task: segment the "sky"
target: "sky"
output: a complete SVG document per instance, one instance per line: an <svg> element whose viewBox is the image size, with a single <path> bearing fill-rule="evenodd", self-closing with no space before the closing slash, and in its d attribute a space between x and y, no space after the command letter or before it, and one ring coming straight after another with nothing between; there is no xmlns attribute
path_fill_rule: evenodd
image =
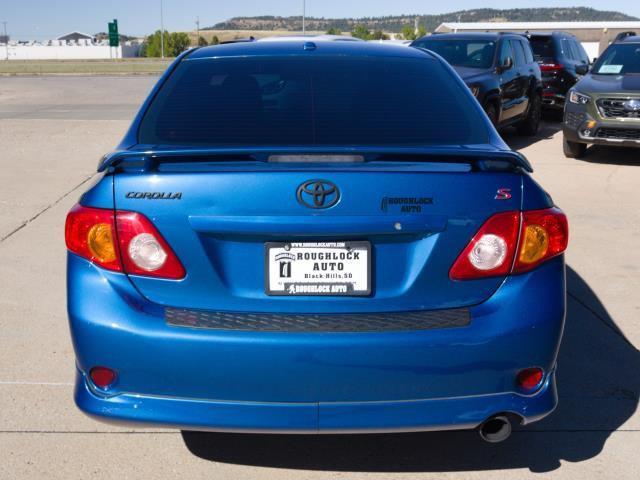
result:
<svg viewBox="0 0 640 480"><path fill-rule="evenodd" d="M0 0L0 22L6 21L9 35L16 40L46 40L76 30L91 34L107 30L107 23L114 18L118 19L120 33L143 36L160 28L160 0ZM285 16L301 14L303 0L237 0L231 1L209 0L163 0L164 29L184 31L195 29L195 21L198 16L202 28L236 16L276 15ZM424 0L306 0L306 11L308 16L321 17L356 17L407 14L436 14L472 8L512 8L520 3L506 0L449 0L435 6ZM640 0L609 0L605 3L592 0L533 0L525 7L547 7L580 6L619 11L640 18Z"/></svg>

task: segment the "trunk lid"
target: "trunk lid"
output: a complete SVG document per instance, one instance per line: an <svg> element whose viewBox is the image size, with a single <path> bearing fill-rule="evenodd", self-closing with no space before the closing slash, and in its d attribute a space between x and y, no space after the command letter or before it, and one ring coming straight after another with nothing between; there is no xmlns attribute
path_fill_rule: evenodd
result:
<svg viewBox="0 0 640 480"><path fill-rule="evenodd" d="M313 165L266 164L262 162L182 162L160 163L152 172L123 168L115 174L114 187L116 209L140 212L150 219L178 256L188 273L183 280L176 281L130 276L137 289L152 302L173 307L223 311L312 313L404 311L461 307L484 302L498 287L504 278L493 278L460 282L449 280L449 269L482 223L495 212L521 209L521 174L510 171L476 171L469 164L384 161L344 165L319 164ZM371 246L371 294L363 297L309 296L284 297L267 295L265 285L265 245L270 242L344 242L369 242ZM299 186L315 178L330 182L340 190L340 201L328 209L312 209L298 200L296 194ZM512 196L507 200L495 200L498 189L509 189Z"/></svg>

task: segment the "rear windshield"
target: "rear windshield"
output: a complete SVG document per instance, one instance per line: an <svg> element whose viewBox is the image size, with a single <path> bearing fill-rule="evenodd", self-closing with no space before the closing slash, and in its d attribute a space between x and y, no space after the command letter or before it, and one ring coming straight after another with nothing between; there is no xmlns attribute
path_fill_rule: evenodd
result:
<svg viewBox="0 0 640 480"><path fill-rule="evenodd" d="M555 58L555 50L554 43L552 37L546 37L540 36L538 37L534 36L529 39L531 47L533 51L534 57L536 61L541 61Z"/></svg>
<svg viewBox="0 0 640 480"><path fill-rule="evenodd" d="M139 143L165 145L190 145L218 147L352 145L368 146L450 144L479 144L488 142L488 131L470 96L447 69L437 60L388 57L255 57L247 58L196 59L183 61L162 87L142 120L139 131Z"/></svg>
<svg viewBox="0 0 640 480"><path fill-rule="evenodd" d="M612 75L625 74L636 74L640 73L640 43L614 44L608 47L595 64L593 68L593 72L599 74L608 74Z"/></svg>
<svg viewBox="0 0 640 480"><path fill-rule="evenodd" d="M455 66L471 68L490 68L493 64L495 49L495 41L469 40L460 39L442 40L434 40L424 40L414 43L413 46L424 48L435 52L444 58L448 63Z"/></svg>

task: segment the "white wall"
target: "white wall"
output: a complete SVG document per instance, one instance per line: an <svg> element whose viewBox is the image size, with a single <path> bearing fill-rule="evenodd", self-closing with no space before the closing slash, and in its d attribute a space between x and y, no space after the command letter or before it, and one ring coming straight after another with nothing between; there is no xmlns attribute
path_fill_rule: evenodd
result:
<svg viewBox="0 0 640 480"><path fill-rule="evenodd" d="M586 51L591 62L592 61L599 56L599 52L600 44L599 42L581 42L581 43L583 47Z"/></svg>
<svg viewBox="0 0 640 480"><path fill-rule="evenodd" d="M8 50L9 56L9 60L55 60L78 59L104 59L129 57L133 57L137 56L140 48L138 45L122 45L119 47L111 47L103 45L77 46L14 45L9 45ZM6 60L6 48L3 44L0 48L0 60Z"/></svg>

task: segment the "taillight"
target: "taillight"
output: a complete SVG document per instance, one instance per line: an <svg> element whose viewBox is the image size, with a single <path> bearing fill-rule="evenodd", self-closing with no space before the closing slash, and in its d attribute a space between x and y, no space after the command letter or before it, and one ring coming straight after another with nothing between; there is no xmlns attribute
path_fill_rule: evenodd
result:
<svg viewBox="0 0 640 480"><path fill-rule="evenodd" d="M565 67L561 64L555 63L543 63L539 65L542 72L557 72L563 69Z"/></svg>
<svg viewBox="0 0 640 480"><path fill-rule="evenodd" d="M122 266L116 246L115 219L113 210L89 208L76 205L68 213L65 226L65 239L67 247L70 251L89 260L105 269L116 271L122 271Z"/></svg>
<svg viewBox="0 0 640 480"><path fill-rule="evenodd" d="M150 221L140 213L92 208L76 205L68 214L65 227L65 238L68 250L104 268L115 271L122 271L129 274L149 276L170 279L182 279L185 275L185 270L177 257L164 239Z"/></svg>
<svg viewBox="0 0 640 480"><path fill-rule="evenodd" d="M159 277L170 279L179 279L185 277L185 271L182 265L168 244L149 220L139 213L119 211L116 214L116 220L119 244L125 272L130 274Z"/></svg>
<svg viewBox="0 0 640 480"><path fill-rule="evenodd" d="M454 280L464 280L507 275L511 273L521 273L530 270L565 251L568 243L568 226L566 217L560 209L555 207L543 210L519 212L505 212L494 215L485 222L454 263L450 271L450 278Z"/></svg>
<svg viewBox="0 0 640 480"><path fill-rule="evenodd" d="M505 275L510 272L517 244L520 213L515 211L495 214L486 221L457 259L450 271L450 278L457 280L461 280Z"/></svg>
<svg viewBox="0 0 640 480"><path fill-rule="evenodd" d="M549 209L523 212L518 255L513 269L513 273L521 273L532 269L545 261L558 255L566 250L568 243L568 223L565 214L558 208L554 207Z"/></svg>

